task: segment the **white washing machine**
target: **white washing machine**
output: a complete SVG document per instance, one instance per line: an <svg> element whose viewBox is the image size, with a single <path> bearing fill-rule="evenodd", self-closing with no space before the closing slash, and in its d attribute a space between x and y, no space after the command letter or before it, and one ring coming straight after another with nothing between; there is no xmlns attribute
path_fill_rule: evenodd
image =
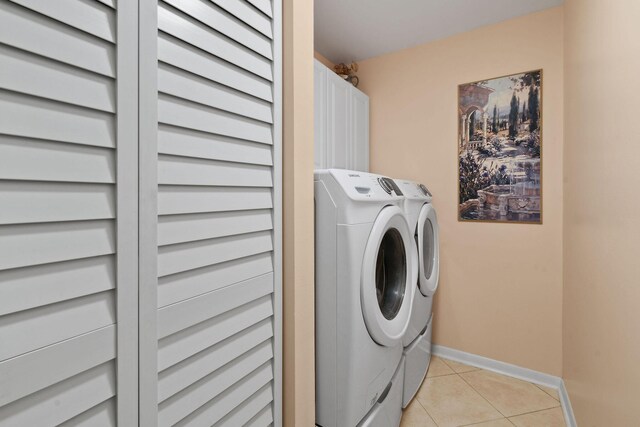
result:
<svg viewBox="0 0 640 427"><path fill-rule="evenodd" d="M425 378L431 357L431 342L433 297L438 285L439 273L439 231L436 212L431 202L432 198L431 194L424 185L410 181L400 180L394 180L405 196L404 209L409 221L411 231L414 238L414 250L417 255L417 279L413 285L415 289L412 311L410 322L403 340L404 349L403 356L405 367L403 398L403 408L407 406L416 393Z"/></svg>
<svg viewBox="0 0 640 427"><path fill-rule="evenodd" d="M403 200L400 191L391 179L368 173L334 169L315 171L316 250L315 281L316 312L316 425L324 427L343 427L366 426L394 427L400 423L403 390L402 341L409 324L414 288L413 283L414 259L410 253L415 244L402 208Z"/></svg>

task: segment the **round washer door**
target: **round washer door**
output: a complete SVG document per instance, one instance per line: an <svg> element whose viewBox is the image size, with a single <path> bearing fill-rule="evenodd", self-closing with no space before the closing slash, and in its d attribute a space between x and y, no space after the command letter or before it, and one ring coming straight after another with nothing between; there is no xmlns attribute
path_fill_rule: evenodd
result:
<svg viewBox="0 0 640 427"><path fill-rule="evenodd" d="M361 279L361 301L365 323L370 335L379 345L392 346L401 340L408 326L413 297L412 274L414 260L409 251L412 244L411 234L403 212L396 206L389 206L382 210L375 221L365 249Z"/></svg>
<svg viewBox="0 0 640 427"><path fill-rule="evenodd" d="M424 204L419 215L416 233L417 233L418 254L419 268L419 289L422 294L429 297L433 295L438 287L439 271L439 231L436 212L431 204Z"/></svg>

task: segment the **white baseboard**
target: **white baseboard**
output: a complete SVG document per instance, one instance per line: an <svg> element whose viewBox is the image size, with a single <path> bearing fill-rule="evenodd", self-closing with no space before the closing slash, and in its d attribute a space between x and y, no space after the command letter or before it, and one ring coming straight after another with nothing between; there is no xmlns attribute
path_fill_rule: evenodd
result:
<svg viewBox="0 0 640 427"><path fill-rule="evenodd" d="M516 378L533 383L557 389L563 411L567 427L577 427L567 391L562 378L503 362L435 344L432 347L432 354L441 357L462 363Z"/></svg>
<svg viewBox="0 0 640 427"><path fill-rule="evenodd" d="M559 392L560 400L562 405L564 416L567 427L577 427L577 423L573 412L567 389L566 389L564 381L561 381L560 387L558 391Z"/></svg>

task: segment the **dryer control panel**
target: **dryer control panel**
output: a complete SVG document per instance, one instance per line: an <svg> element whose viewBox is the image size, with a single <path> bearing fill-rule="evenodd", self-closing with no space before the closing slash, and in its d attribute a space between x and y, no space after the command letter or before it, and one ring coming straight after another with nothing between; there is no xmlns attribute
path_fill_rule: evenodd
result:
<svg viewBox="0 0 640 427"><path fill-rule="evenodd" d="M432 196L430 192L424 184L403 180L395 180L395 183L399 186L401 190L404 194L407 199L419 200L427 202L431 202Z"/></svg>

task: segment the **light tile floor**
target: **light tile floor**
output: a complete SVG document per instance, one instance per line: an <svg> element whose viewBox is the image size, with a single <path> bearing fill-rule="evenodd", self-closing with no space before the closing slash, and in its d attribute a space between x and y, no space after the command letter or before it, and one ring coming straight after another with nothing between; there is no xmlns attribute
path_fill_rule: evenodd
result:
<svg viewBox="0 0 640 427"><path fill-rule="evenodd" d="M565 427L562 410L556 390L516 379L434 356L431 361L427 376L416 396L404 412L400 427L450 427L467 426L490 427Z"/></svg>

